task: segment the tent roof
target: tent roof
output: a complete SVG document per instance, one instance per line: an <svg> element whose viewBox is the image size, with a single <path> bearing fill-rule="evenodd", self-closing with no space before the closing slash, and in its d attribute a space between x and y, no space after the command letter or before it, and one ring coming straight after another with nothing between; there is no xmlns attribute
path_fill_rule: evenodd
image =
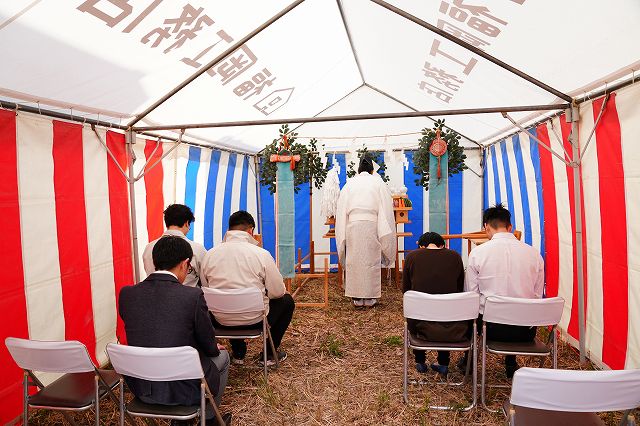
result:
<svg viewBox="0 0 640 426"><path fill-rule="evenodd" d="M378 113L557 104L566 101L389 9L396 7L420 20L453 34L564 94L576 97L627 76L640 66L640 26L640 4L635 0L620 0L613 5L596 0L568 0L561 2L522 0L489 0L482 2L451 0L424 2L393 0L386 4L378 0L307 0L292 6L285 0L224 2L222 6L201 0L186 2L135 0L112 3L106 0L66 2L24 1L0 2L0 54L4 59L0 75L0 97L124 125L200 69L288 6L292 9L135 124L145 126ZM374 145L384 138L343 139L338 138L412 134L431 124L427 117L303 124L297 131L304 136L317 136L330 149L346 149L364 142ZM184 135L198 142L256 153L276 135L277 125L261 126L190 129ZM494 114L445 116L447 124L472 140L464 144L487 143L514 129L499 113ZM387 143L408 147L418 139L410 135L385 138ZM510 116L524 122L538 118L540 113L518 112ZM615 31L606 26L615 21Z"/></svg>

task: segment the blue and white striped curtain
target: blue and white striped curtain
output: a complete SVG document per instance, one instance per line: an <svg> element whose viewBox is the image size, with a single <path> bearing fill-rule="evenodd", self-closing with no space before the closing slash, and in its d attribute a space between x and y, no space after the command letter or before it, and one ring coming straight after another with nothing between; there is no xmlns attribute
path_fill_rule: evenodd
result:
<svg viewBox="0 0 640 426"><path fill-rule="evenodd" d="M240 154L191 146L183 148L178 154L176 173L176 203L182 203L189 206L193 210L196 220L186 237L203 244L208 250L221 242L228 228L228 218L234 212L240 210L247 210L257 219L256 173L253 157Z"/></svg>
<svg viewBox="0 0 640 426"><path fill-rule="evenodd" d="M449 178L449 233L457 233L479 231L481 227L482 191L482 183L480 165L480 151L470 149L467 153L467 164L472 169ZM414 183L416 176L413 172L413 152L407 150L406 154L409 164L407 169L395 158L388 158L389 154L385 152L385 162L387 166L387 174L391 179L388 186L395 187L407 186L408 195L413 204L413 209L409 214L410 224L400 225L399 230L414 234L399 241L399 248L408 250L415 249L417 240L422 233L428 231L428 192ZM309 204L309 187L305 184L295 196L296 226L296 249L301 247L303 257L309 253L309 229L310 225ZM326 218L320 216L321 191L313 188L313 238L316 252L336 252L335 239L322 238L329 228L325 224ZM260 187L260 196L262 211L263 235L264 247L275 255L275 235L273 198L266 187ZM339 178L341 187L345 185L348 159L348 154L328 154L328 162L330 167L335 160L340 166ZM450 247L461 252L466 259L466 249L462 247L462 240L451 240ZM337 256L330 255L330 265L337 265ZM316 265L320 265L322 260L316 258Z"/></svg>

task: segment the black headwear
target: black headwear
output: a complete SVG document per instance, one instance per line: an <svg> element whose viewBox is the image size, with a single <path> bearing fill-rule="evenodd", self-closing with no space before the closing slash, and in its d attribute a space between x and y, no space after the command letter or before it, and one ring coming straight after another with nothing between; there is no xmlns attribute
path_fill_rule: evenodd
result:
<svg viewBox="0 0 640 426"><path fill-rule="evenodd" d="M369 173L373 173L374 168L373 165L373 161L371 157L367 154L365 154L361 156L359 165L358 169L358 173L365 171Z"/></svg>

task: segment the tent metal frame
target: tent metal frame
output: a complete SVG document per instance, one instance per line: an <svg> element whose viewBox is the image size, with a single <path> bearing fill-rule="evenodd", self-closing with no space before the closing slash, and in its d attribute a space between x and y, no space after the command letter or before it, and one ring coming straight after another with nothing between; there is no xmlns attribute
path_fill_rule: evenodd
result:
<svg viewBox="0 0 640 426"><path fill-rule="evenodd" d="M562 103L563 104L541 105L503 106L497 107L420 111L368 114L361 114L334 116L314 117L296 117L280 119L254 120L202 123L189 123L149 126L133 127L133 131L149 131L204 128L237 127L267 125L298 123L328 122L362 120L386 119L420 117L433 116L463 115L527 111L550 110L566 109L570 104Z"/></svg>
<svg viewBox="0 0 640 426"><path fill-rule="evenodd" d="M589 98L574 98L542 82L518 69L405 11L382 0L370 0L371 2L416 24L464 48L567 102L562 104L460 109L436 111L420 111L366 83L360 62L355 49L341 0L336 0L362 82L361 86L367 86L410 109L411 112L319 117L322 111L313 117L281 119L151 126L135 126L150 113L223 59L305 1L296 0L241 39L137 115L125 126L112 124L53 111L30 107L9 102L0 103L0 108L7 107L57 118L90 124L95 128L96 125L125 131L128 151L129 176L119 167L129 185L132 242L133 246L135 280L139 281L139 274L134 183L143 176L147 163L138 176L134 176L133 165L135 158L133 146L137 134L169 140L176 142L169 152L182 143L182 136L186 128L205 128L251 126L292 123L330 122L354 120L389 119L397 118L479 114L492 113L501 113L521 129L506 113L512 112L527 111L569 110L567 116L572 125L570 140L572 147L573 161L562 161L574 168L576 243L580 332L579 336L581 361L585 361L584 332L584 301L582 235L581 206L582 194L580 184L581 179L579 166L581 155L578 144L578 105ZM256 166L256 178L259 183L259 174L256 155L214 146L208 146L187 142L183 142L191 145L244 154L253 155ZM177 130L181 131L180 137L176 139L150 133L155 130ZM624 82L604 89L604 95L631 83ZM482 145L484 157L490 145ZM604 106L595 125L597 125L604 110ZM154 167L160 162L156 161L149 169ZM598 93L589 97L597 97L602 95ZM480 145L477 141L467 138L476 144ZM261 207L258 200L259 215ZM106 150L113 159L113 154Z"/></svg>

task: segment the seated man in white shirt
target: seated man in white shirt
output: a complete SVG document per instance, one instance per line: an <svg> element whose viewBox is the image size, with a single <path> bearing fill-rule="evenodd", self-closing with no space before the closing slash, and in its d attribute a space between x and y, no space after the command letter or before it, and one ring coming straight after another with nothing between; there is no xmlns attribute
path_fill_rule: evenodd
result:
<svg viewBox="0 0 640 426"><path fill-rule="evenodd" d="M245 211L239 211L232 214L229 219L229 227L223 242L207 252L202 262L202 275L210 288L221 289L238 289L255 287L261 290L264 296L264 302L268 312L267 319L270 326L272 339L279 361L286 359L286 352L278 349L285 332L290 324L295 306L293 299L286 291L282 276L269 252L260 247L253 237L255 222L251 214ZM261 325L261 315L219 315L213 320L215 325L234 326ZM241 339L230 339L234 364L243 364L247 349L246 342ZM267 358L267 365L275 365L275 356L270 349ZM260 353L259 360L264 359Z"/></svg>
<svg viewBox="0 0 640 426"><path fill-rule="evenodd" d="M164 212L164 221L167 228L161 238L169 235L181 237L189 243L192 249L193 253L188 274L184 281L184 285L193 287L200 286L207 286L206 280L202 276L200 271L202 259L207 252L203 245L185 238L195 220L192 210L188 206L180 204L172 204L167 207ZM156 270L153 262L152 255L153 248L159 239L156 239L147 245L142 256L145 271L148 276Z"/></svg>
<svg viewBox="0 0 640 426"><path fill-rule="evenodd" d="M490 240L471 251L469 255L465 284L465 290L479 292L481 296L480 307L480 320L484 311L484 305L486 297L495 295L512 297L537 299L542 298L544 287L544 262L537 249L519 240L512 234L511 213L500 204L484 211L483 218L484 227ZM514 342L524 342L533 341L536 333L536 327L522 327L487 323L487 338L495 341ZM515 356L505 356L505 366L507 377L511 378L518 367Z"/></svg>

